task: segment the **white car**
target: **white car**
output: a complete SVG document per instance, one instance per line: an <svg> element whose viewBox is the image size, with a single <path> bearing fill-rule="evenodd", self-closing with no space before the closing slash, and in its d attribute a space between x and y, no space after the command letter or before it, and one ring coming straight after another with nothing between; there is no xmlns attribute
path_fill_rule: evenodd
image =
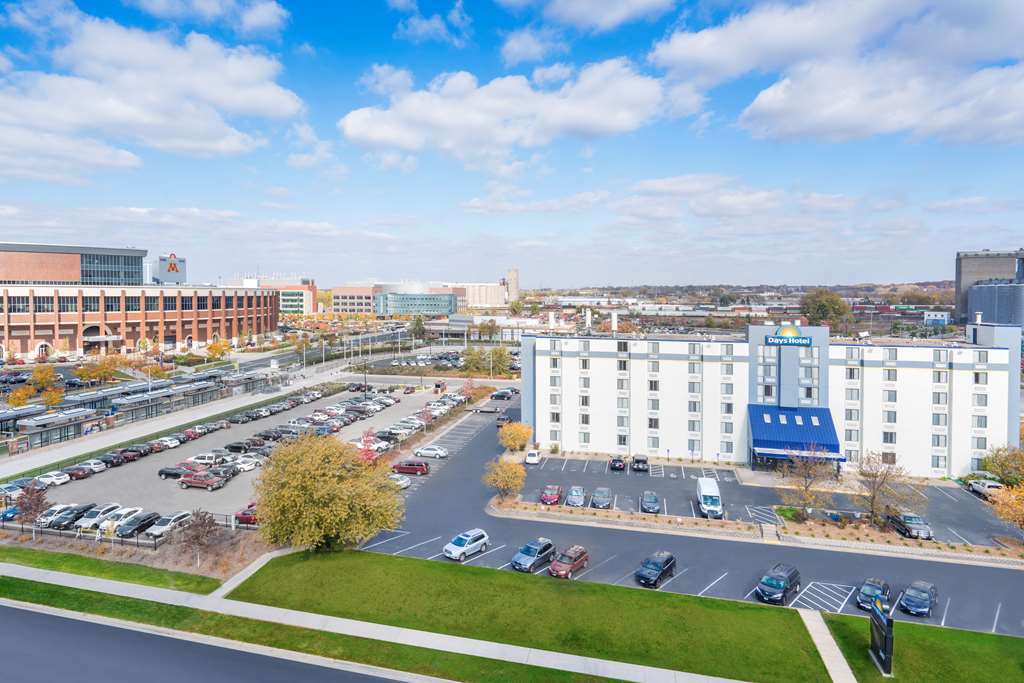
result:
<svg viewBox="0 0 1024 683"><path fill-rule="evenodd" d="M103 461L96 459L91 459L78 463L78 466L88 469L95 473L103 472L107 469L107 465Z"/></svg>
<svg viewBox="0 0 1024 683"><path fill-rule="evenodd" d="M388 479L396 485L401 490L408 488L411 484L411 479L404 475L396 473L388 474Z"/></svg>
<svg viewBox="0 0 1024 683"><path fill-rule="evenodd" d="M262 461L250 456L243 456L232 463L242 471L245 472L251 471L262 465Z"/></svg>
<svg viewBox="0 0 1024 683"><path fill-rule="evenodd" d="M475 528L464 532L455 537L447 544L443 547L443 553L446 557L462 562L469 556L481 552L485 552L488 546L489 538L486 532L481 529Z"/></svg>
<svg viewBox="0 0 1024 683"><path fill-rule="evenodd" d="M224 462L226 457L210 452L198 454L187 459L188 462L190 462L208 467Z"/></svg>
<svg viewBox="0 0 1024 683"><path fill-rule="evenodd" d="M0 500L7 498L13 501L20 497L23 493L21 488L12 484L0 484Z"/></svg>
<svg viewBox="0 0 1024 683"><path fill-rule="evenodd" d="M71 507L75 504L57 504L50 507L40 514L35 521L35 526L43 528L48 527L51 521L58 515L66 509Z"/></svg>
<svg viewBox="0 0 1024 683"><path fill-rule="evenodd" d="M425 426L425 422L415 415L411 415L401 421L401 422L406 423L410 423L416 426L421 428Z"/></svg>
<svg viewBox="0 0 1024 683"><path fill-rule="evenodd" d="M133 516L142 512L144 508L138 507L125 507L117 510L110 514L99 526L99 530L104 533L111 531L115 531L120 524L126 521Z"/></svg>
<svg viewBox="0 0 1024 683"><path fill-rule="evenodd" d="M1002 484L995 481L984 479L975 479L970 481L969 486L969 490L987 500L991 499L993 495L1004 488Z"/></svg>
<svg viewBox="0 0 1024 683"><path fill-rule="evenodd" d="M172 531L178 529L188 526L192 520L192 513L187 511L179 511L161 517L154 525L144 532L144 535L151 538L159 538Z"/></svg>
<svg viewBox="0 0 1024 683"><path fill-rule="evenodd" d="M74 523L74 527L86 529L95 529L104 521L121 508L120 504L116 503L111 503L95 507Z"/></svg>
<svg viewBox="0 0 1024 683"><path fill-rule="evenodd" d="M172 437L164 437L157 440L164 444L166 448L171 449L175 448L181 445L181 442L176 439Z"/></svg>
<svg viewBox="0 0 1024 683"><path fill-rule="evenodd" d="M540 464L541 460L541 455L539 450L529 450L526 454L524 460L525 464Z"/></svg>
<svg viewBox="0 0 1024 683"><path fill-rule="evenodd" d="M401 363L397 360L392 360L390 364L391 367L397 367L401 365Z"/></svg>
<svg viewBox="0 0 1024 683"><path fill-rule="evenodd" d="M443 447L435 445L430 445L419 448L414 451L414 455L417 457L423 457L439 459L446 458L449 456L448 451Z"/></svg>
<svg viewBox="0 0 1024 683"><path fill-rule="evenodd" d="M44 483L48 486L58 486L67 483L71 480L70 476L66 473L59 471L52 471L36 477L40 482Z"/></svg>

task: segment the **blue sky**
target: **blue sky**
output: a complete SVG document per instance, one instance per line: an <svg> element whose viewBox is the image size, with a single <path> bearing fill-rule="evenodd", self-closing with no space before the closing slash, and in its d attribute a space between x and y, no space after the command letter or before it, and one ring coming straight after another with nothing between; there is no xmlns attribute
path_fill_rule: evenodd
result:
<svg viewBox="0 0 1024 683"><path fill-rule="evenodd" d="M130 245L188 256L191 280L217 281L245 272L286 272L315 277L324 286L371 279L493 280L517 265L526 287L648 283L840 283L951 278L956 249L1022 247L1021 144L1024 140L1024 16L1016 1L878 0L709 1L657 0L369 0L333 2L254 0L31 0L5 5L0 17L0 229L3 240Z"/></svg>

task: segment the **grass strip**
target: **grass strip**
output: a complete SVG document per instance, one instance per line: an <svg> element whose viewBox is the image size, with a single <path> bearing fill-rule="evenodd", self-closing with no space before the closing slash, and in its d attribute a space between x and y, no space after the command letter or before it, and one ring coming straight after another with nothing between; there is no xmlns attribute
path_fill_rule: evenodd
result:
<svg viewBox="0 0 1024 683"><path fill-rule="evenodd" d="M145 585L202 594L209 594L221 585L221 581L211 577L176 571L156 568L134 563L105 560L76 554L5 545L0 545L0 561L30 567Z"/></svg>
<svg viewBox="0 0 1024 683"><path fill-rule="evenodd" d="M299 553L272 560L233 592L230 598L286 608L631 663L751 681L828 681L828 674L797 612L735 601L711 599L579 581L567 581L478 567L353 551L333 553Z"/></svg>
<svg viewBox="0 0 1024 683"><path fill-rule="evenodd" d="M336 659L361 663L454 680L505 683L512 681L527 683L583 683L605 679L566 672L355 637L220 614L205 611L6 577L0 577L0 596L15 600L45 605L156 626L229 639Z"/></svg>
<svg viewBox="0 0 1024 683"><path fill-rule="evenodd" d="M941 681L945 682L989 680L1024 680L1024 639L1008 636L946 628L897 621L894 627L893 669L896 678L917 681ZM870 626L867 618L826 614L825 619L832 634L851 667L858 681L885 681L869 656Z"/></svg>

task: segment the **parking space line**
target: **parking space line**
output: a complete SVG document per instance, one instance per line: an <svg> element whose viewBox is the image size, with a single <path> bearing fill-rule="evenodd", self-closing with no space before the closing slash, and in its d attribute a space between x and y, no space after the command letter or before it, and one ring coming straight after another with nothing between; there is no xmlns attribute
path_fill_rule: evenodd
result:
<svg viewBox="0 0 1024 683"><path fill-rule="evenodd" d="M434 542L443 538L439 536L402 549L391 554L393 555L397 555L416 548L429 543Z"/></svg>
<svg viewBox="0 0 1024 683"><path fill-rule="evenodd" d="M932 488L943 495L955 501L958 500L956 497L943 490L942 491L942 487L934 486L930 488Z"/></svg>
<svg viewBox="0 0 1024 683"><path fill-rule="evenodd" d="M617 494L615 494L613 500L613 509L617 509Z"/></svg>
<svg viewBox="0 0 1024 683"><path fill-rule="evenodd" d="M661 584L657 589L657 590L661 591L669 584L677 578L681 576L687 572L689 568L687 567L680 572L675 574L667 581Z"/></svg>
<svg viewBox="0 0 1024 683"><path fill-rule="evenodd" d="M550 568L550 561L549 563L543 566L539 569L536 571L530 572L534 575L540 574Z"/></svg>
<svg viewBox="0 0 1024 683"><path fill-rule="evenodd" d="M613 582L613 585L617 585L622 581L634 575L635 571L636 570L631 570L631 571L620 578Z"/></svg>
<svg viewBox="0 0 1024 683"><path fill-rule="evenodd" d="M696 516L694 504L692 500L690 500L691 513L694 518L696 518Z"/></svg>
<svg viewBox="0 0 1024 683"><path fill-rule="evenodd" d="M756 589L756 584L755 587L750 590L744 597L744 601L745 600L749 599L752 594L754 593Z"/></svg>
<svg viewBox="0 0 1024 683"><path fill-rule="evenodd" d="M966 544L968 545L972 545L968 540L958 533L955 529L947 527L948 530L954 535Z"/></svg>
<svg viewBox="0 0 1024 683"><path fill-rule="evenodd" d="M920 496L926 500L928 500L927 495L920 490L913 486L914 485L907 484L907 487L915 493Z"/></svg>
<svg viewBox="0 0 1024 683"><path fill-rule="evenodd" d="M507 562L496 569L501 570L502 570L511 565L511 562Z"/></svg>
<svg viewBox="0 0 1024 683"><path fill-rule="evenodd" d="M699 596L703 596L705 592L711 588L720 581L728 575L728 572L725 572L719 577L697 594Z"/></svg>
<svg viewBox="0 0 1024 683"><path fill-rule="evenodd" d="M543 470L549 458L545 457L541 461L539 469Z"/></svg>
<svg viewBox="0 0 1024 683"><path fill-rule="evenodd" d="M563 458L563 464L561 470L562 471L564 472L566 465L568 461L568 458Z"/></svg>
<svg viewBox="0 0 1024 683"><path fill-rule="evenodd" d="M995 634L998 623L1001 607L1001 601L997 606L997 608L991 632Z"/></svg>
<svg viewBox="0 0 1024 683"><path fill-rule="evenodd" d="M585 570L576 576L574 580L578 580L583 576L593 570L609 562L617 556L616 554L593 566Z"/></svg>
<svg viewBox="0 0 1024 683"><path fill-rule="evenodd" d="M611 461L606 461L605 463L604 474L607 474L608 472L609 462Z"/></svg>
<svg viewBox="0 0 1024 683"><path fill-rule="evenodd" d="M585 459L584 462L584 467L582 471L585 473L587 471L587 467L589 463L589 459Z"/></svg>
<svg viewBox="0 0 1024 683"><path fill-rule="evenodd" d="M823 599L820 604L813 595L808 595L805 588L793 601L791 605L796 606L799 601L802 601L804 605L809 605L812 609L816 609L826 611L826 612L831 611L828 604Z"/></svg>
<svg viewBox="0 0 1024 683"><path fill-rule="evenodd" d="M482 553L478 554L471 558L464 561L463 564L467 564L504 548L506 544L502 544L502 545Z"/></svg>
<svg viewBox="0 0 1024 683"><path fill-rule="evenodd" d="M409 534L406 532L381 541L379 541L374 543L366 546L363 546L359 549L365 551L388 542L401 538Z"/></svg>
<svg viewBox="0 0 1024 683"><path fill-rule="evenodd" d="M663 498L663 506L664 510L663 515L668 515L669 514L667 500Z"/></svg>
<svg viewBox="0 0 1024 683"><path fill-rule="evenodd" d="M951 598L947 598L947 602L944 609L940 625L945 627L946 618L951 600Z"/></svg>

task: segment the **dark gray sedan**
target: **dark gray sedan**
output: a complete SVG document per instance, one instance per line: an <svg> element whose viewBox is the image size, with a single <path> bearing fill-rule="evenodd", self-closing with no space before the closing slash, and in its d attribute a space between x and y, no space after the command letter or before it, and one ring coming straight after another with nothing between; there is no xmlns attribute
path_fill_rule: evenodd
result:
<svg viewBox="0 0 1024 683"><path fill-rule="evenodd" d="M511 566L514 570L524 572L532 572L551 562L556 551L552 541L546 538L540 537L529 542L520 548L511 561Z"/></svg>
<svg viewBox="0 0 1024 683"><path fill-rule="evenodd" d="M610 489L606 487L599 487L594 489L590 503L591 507L599 509L611 509L613 502L613 497Z"/></svg>

